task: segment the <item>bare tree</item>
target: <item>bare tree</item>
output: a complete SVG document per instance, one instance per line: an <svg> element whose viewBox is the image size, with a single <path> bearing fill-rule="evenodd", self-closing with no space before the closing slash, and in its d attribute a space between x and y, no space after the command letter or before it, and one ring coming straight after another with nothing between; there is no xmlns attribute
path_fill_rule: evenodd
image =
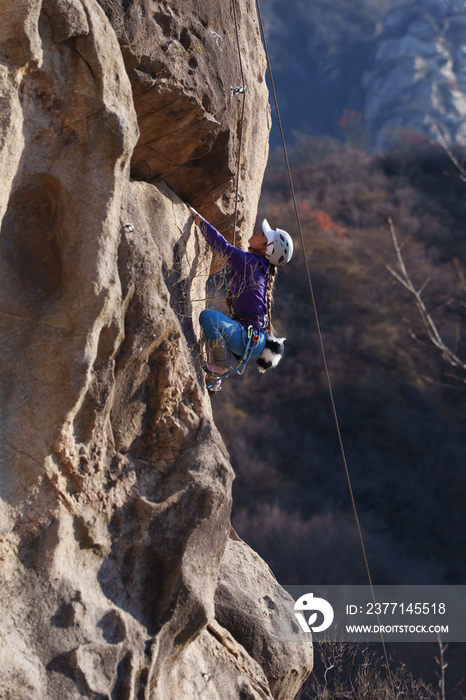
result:
<svg viewBox="0 0 466 700"><path fill-rule="evenodd" d="M402 254L402 247L399 243L395 227L391 218L388 219L394 246L396 252L399 271L395 271L388 263L386 266L389 271L410 293L414 297L415 304L427 335L434 347L440 352L443 359L453 367L458 368L466 373L466 362L462 360L458 357L456 348L452 349L443 339L436 324L423 299L422 294L430 280L428 278L417 290L407 270ZM464 290L466 287L466 280L462 271L458 260L454 261ZM456 374L447 375L459 381L466 383L466 377L459 376ZM411 330L410 332L413 338L418 339L415 333ZM457 339L456 346L458 343L458 326L457 329ZM445 303L447 304L451 303L452 299Z"/></svg>
<svg viewBox="0 0 466 700"><path fill-rule="evenodd" d="M463 166L463 163L460 163L454 154L451 148L448 144L445 138L441 132L437 124L433 124L433 129L435 132L439 143L451 160L457 169L459 178L466 183L466 170Z"/></svg>
<svg viewBox="0 0 466 700"><path fill-rule="evenodd" d="M465 13L458 9L458 7L453 4L450 0L445 0L446 2L456 13L464 16L466 13ZM466 0L461 0L461 1L465 8L466 10Z"/></svg>

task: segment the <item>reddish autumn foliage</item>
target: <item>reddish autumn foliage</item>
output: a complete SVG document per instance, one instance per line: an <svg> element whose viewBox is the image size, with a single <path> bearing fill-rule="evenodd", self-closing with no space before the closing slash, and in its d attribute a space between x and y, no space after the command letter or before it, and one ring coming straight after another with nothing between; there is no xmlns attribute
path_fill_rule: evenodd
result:
<svg viewBox="0 0 466 700"><path fill-rule="evenodd" d="M329 214L321 210L313 210L308 202L302 199L298 204L299 213L303 219L309 221L314 220L319 224L321 231L330 233L333 232L342 237L346 232L345 228L335 222Z"/></svg>

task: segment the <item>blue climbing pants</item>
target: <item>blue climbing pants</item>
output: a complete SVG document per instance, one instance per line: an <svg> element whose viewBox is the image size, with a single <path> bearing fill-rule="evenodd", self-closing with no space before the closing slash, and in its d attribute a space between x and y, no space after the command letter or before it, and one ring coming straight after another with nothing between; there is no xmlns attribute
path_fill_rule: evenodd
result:
<svg viewBox="0 0 466 700"><path fill-rule="evenodd" d="M238 322L217 311L208 309L201 312L199 320L205 336L207 340L217 340L223 338L228 348L236 355L241 356L246 348L248 337L247 329ZM261 336L252 353L251 357L256 358L261 354L265 346L266 338L266 333L263 331L259 331Z"/></svg>

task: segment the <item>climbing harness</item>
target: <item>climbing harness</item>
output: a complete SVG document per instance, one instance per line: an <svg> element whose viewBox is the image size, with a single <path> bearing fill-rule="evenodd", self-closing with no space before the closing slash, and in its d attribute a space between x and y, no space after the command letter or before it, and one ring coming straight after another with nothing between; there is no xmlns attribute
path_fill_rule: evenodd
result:
<svg viewBox="0 0 466 700"><path fill-rule="evenodd" d="M265 51L270 80L276 111L290 187L301 244L302 251L312 303L327 382L334 419L353 510L365 566L374 606L376 609L376 603L374 590L357 510L350 476L340 428L327 361L311 277L307 255L292 178L278 102L262 18L259 0L256 0L258 18ZM389 660L382 631L380 636L385 658L387 673L390 683L393 689L393 683ZM380 630L380 620L378 614L376 615Z"/></svg>
<svg viewBox="0 0 466 700"><path fill-rule="evenodd" d="M232 307L230 312L229 317L237 321L248 321L256 323L260 323L262 327L266 326L268 320L267 316L247 314L245 313L237 314Z"/></svg>
<svg viewBox="0 0 466 700"><path fill-rule="evenodd" d="M215 381L205 386L209 392L216 393L215 385L219 384L220 381L237 372L241 377L260 339L260 333L258 329L250 325L247 330L248 338L246 345L237 367L232 369L223 375L219 375Z"/></svg>

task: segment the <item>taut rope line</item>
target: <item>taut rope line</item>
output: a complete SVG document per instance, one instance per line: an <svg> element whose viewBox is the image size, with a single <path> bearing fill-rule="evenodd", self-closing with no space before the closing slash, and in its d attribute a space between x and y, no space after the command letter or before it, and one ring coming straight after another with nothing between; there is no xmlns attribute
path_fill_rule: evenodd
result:
<svg viewBox="0 0 466 700"><path fill-rule="evenodd" d="M239 145L237 172L236 182L235 205L233 240L232 242L235 246L238 214L239 194L240 170L242 149L243 129L243 124L244 118L246 97L244 75L240 45L238 23L236 8L236 0L232 0L231 4L233 12L238 53L241 77L242 97L242 108L240 122Z"/></svg>
<svg viewBox="0 0 466 700"><path fill-rule="evenodd" d="M259 0L256 1L259 23L263 40L269 74L275 105L290 186L295 212L308 282L315 317L319 340L335 424L351 500L354 515L365 566L374 605L376 603L372 580L355 501L338 418L322 335L306 250L297 203L285 141L273 76L260 7ZM392 680L387 651L382 633L380 633L386 664L387 671L391 684ZM377 614L377 620L380 626L379 616Z"/></svg>

